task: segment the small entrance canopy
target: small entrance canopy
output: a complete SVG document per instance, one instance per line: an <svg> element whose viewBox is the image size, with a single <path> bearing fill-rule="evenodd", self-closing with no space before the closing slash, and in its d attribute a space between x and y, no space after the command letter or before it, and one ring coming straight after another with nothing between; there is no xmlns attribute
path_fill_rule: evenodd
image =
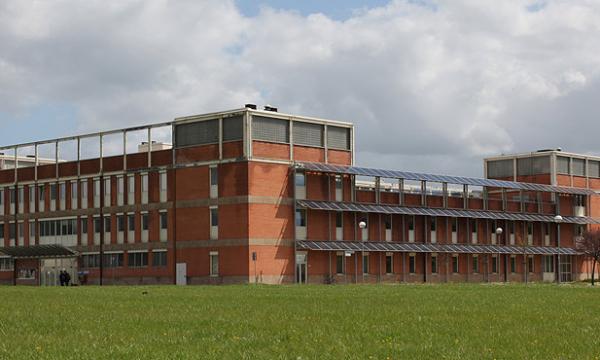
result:
<svg viewBox="0 0 600 360"><path fill-rule="evenodd" d="M64 258L77 256L76 252L60 245L35 245L33 246L5 247L0 249L0 254L3 255L9 256L16 259L25 259L29 258L33 259L38 258L38 259L45 258Z"/></svg>

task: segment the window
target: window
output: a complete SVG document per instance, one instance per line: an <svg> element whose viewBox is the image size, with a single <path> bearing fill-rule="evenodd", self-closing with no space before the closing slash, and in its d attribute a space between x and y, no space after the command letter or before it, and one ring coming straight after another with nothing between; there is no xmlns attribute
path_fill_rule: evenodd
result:
<svg viewBox="0 0 600 360"><path fill-rule="evenodd" d="M392 274L393 272L393 255L389 254L387 254L386 257L386 273L388 274Z"/></svg>
<svg viewBox="0 0 600 360"><path fill-rule="evenodd" d="M487 174L488 178L508 178L513 177L514 173L513 164L513 159L507 159L505 160L496 160L487 162Z"/></svg>
<svg viewBox="0 0 600 360"><path fill-rule="evenodd" d="M101 225L101 219L98 217L94 217L94 233L100 234L98 233L102 232L100 231Z"/></svg>
<svg viewBox="0 0 600 360"><path fill-rule="evenodd" d="M455 274L459 273L459 258L457 254L456 254L452 256L452 270Z"/></svg>
<svg viewBox="0 0 600 360"><path fill-rule="evenodd" d="M409 216L408 223L408 227L409 231L414 231L414 216Z"/></svg>
<svg viewBox="0 0 600 360"><path fill-rule="evenodd" d="M81 227L81 234L83 235L87 234L87 226L88 228L87 219L88 221L87 217L82 217L80 221Z"/></svg>
<svg viewBox="0 0 600 360"><path fill-rule="evenodd" d="M585 170L585 160L583 159L576 158L572 158L572 174L576 176L584 176L586 175Z"/></svg>
<svg viewBox="0 0 600 360"><path fill-rule="evenodd" d="M108 215L104 217L104 232L106 233L110 233L111 231L111 219L110 215Z"/></svg>
<svg viewBox="0 0 600 360"><path fill-rule="evenodd" d="M323 125L308 123L294 121L293 126L293 143L299 145L303 145L317 147L323 147Z"/></svg>
<svg viewBox="0 0 600 360"><path fill-rule="evenodd" d="M4 223L1 223L0 221L0 239L2 240L2 244L1 242L0 245L4 246L3 245L4 233Z"/></svg>
<svg viewBox="0 0 600 360"><path fill-rule="evenodd" d="M16 225L14 222L9 224L9 238L10 240L14 240L16 236Z"/></svg>
<svg viewBox="0 0 600 360"><path fill-rule="evenodd" d="M363 267L363 274L368 274L369 272L369 254L367 253L365 254L363 254L363 263L362 261Z"/></svg>
<svg viewBox="0 0 600 360"><path fill-rule="evenodd" d="M297 209L296 211L295 222L296 226L306 227L306 210L304 209Z"/></svg>
<svg viewBox="0 0 600 360"><path fill-rule="evenodd" d="M337 211L336 214L336 228L342 228L343 224L343 212L339 211Z"/></svg>
<svg viewBox="0 0 600 360"><path fill-rule="evenodd" d="M141 176L142 188L143 189L141 189L144 194L144 192L147 193L148 191L148 174L142 174Z"/></svg>
<svg viewBox="0 0 600 360"><path fill-rule="evenodd" d="M127 202L130 205L134 204L135 200L135 179L134 175L128 175L127 180L128 191Z"/></svg>
<svg viewBox="0 0 600 360"><path fill-rule="evenodd" d="M574 205L576 206L585 207L586 203L586 197L583 195L574 195Z"/></svg>
<svg viewBox="0 0 600 360"><path fill-rule="evenodd" d="M542 257L543 261L543 271L547 273L552 273L555 271L554 266L554 256L552 255L546 255Z"/></svg>
<svg viewBox="0 0 600 360"><path fill-rule="evenodd" d="M167 265L167 252L165 251L153 251L152 254L152 266L157 267L163 267Z"/></svg>
<svg viewBox="0 0 600 360"><path fill-rule="evenodd" d="M122 176L118 176L120 177L117 177L117 193L121 195L124 193L124 179Z"/></svg>
<svg viewBox="0 0 600 360"><path fill-rule="evenodd" d="M328 148L334 149L345 150L350 150L351 141L350 134L350 129L341 127L332 126L328 126L327 133L327 138Z"/></svg>
<svg viewBox="0 0 600 360"><path fill-rule="evenodd" d="M30 245L33 245L35 241L36 233L36 225L34 220L30 219L29 222L29 233Z"/></svg>
<svg viewBox="0 0 600 360"><path fill-rule="evenodd" d="M175 141L176 147L179 147L217 143L219 139L219 119L209 120L184 124L175 125Z"/></svg>
<svg viewBox="0 0 600 360"><path fill-rule="evenodd" d="M81 180L80 190L81 192L81 207L85 209L88 205L87 199L88 197L88 183L87 179L83 179L85 180Z"/></svg>
<svg viewBox="0 0 600 360"><path fill-rule="evenodd" d="M478 231L477 225L478 225L476 220L474 219L472 219L470 223L471 231L473 237L476 238L477 236L477 229Z"/></svg>
<svg viewBox="0 0 600 360"><path fill-rule="evenodd" d="M516 258L514 255L510 257L510 269L511 273L516 273Z"/></svg>
<svg viewBox="0 0 600 360"><path fill-rule="evenodd" d="M23 212L24 196L24 189L21 185L19 188L18 186L18 201L19 207L18 212L21 213Z"/></svg>
<svg viewBox="0 0 600 360"><path fill-rule="evenodd" d="M494 255L493 257L492 255L492 262L491 260L492 269L492 273L497 273L498 271L498 257Z"/></svg>
<svg viewBox="0 0 600 360"><path fill-rule="evenodd" d="M409 255L409 272L410 274L414 274L415 272L415 256L416 255L413 254Z"/></svg>
<svg viewBox="0 0 600 360"><path fill-rule="evenodd" d="M78 185L76 181L72 181L70 182L71 192L71 204L72 208L76 208L77 204L78 192Z"/></svg>
<svg viewBox="0 0 600 360"><path fill-rule="evenodd" d="M243 139L243 116L240 115L231 117L227 118L224 118L222 123L223 129L222 128L223 134L223 141L234 141Z"/></svg>
<svg viewBox="0 0 600 360"><path fill-rule="evenodd" d="M529 273L533 273L534 271L534 260L533 256L529 256L528 259L528 271Z"/></svg>
<svg viewBox="0 0 600 360"><path fill-rule="evenodd" d="M14 263L12 258L4 257L0 257L0 271L7 271L11 270L12 272L14 265Z"/></svg>
<svg viewBox="0 0 600 360"><path fill-rule="evenodd" d="M167 212L161 212L160 215L160 228L164 230L166 230L168 227L168 221Z"/></svg>
<svg viewBox="0 0 600 360"><path fill-rule="evenodd" d="M303 187L306 185L305 174L304 172L296 172L295 177L295 185L299 187Z"/></svg>
<svg viewBox="0 0 600 360"><path fill-rule="evenodd" d="M252 123L252 139L272 142L289 143L289 123L287 120L283 120L258 116L253 116Z"/></svg>
<svg viewBox="0 0 600 360"><path fill-rule="evenodd" d="M45 186L43 184L39 184L38 187L39 196L38 197L41 203L43 203L45 199Z"/></svg>
<svg viewBox="0 0 600 360"><path fill-rule="evenodd" d="M210 254L210 276L218 276L219 274L219 259L218 252L211 251Z"/></svg>
<svg viewBox="0 0 600 360"><path fill-rule="evenodd" d="M128 214L127 217L128 217L127 222L128 220L128 230L132 232L135 231L135 215L133 214Z"/></svg>
<svg viewBox="0 0 600 360"><path fill-rule="evenodd" d="M59 185L59 196L61 201L65 200L66 198L66 184L63 182L62 181Z"/></svg>
<svg viewBox="0 0 600 360"><path fill-rule="evenodd" d="M148 252L128 252L128 267L146 267L148 264Z"/></svg>
<svg viewBox="0 0 600 360"><path fill-rule="evenodd" d="M477 255L473 255L472 258L472 272L474 273L478 273L479 271L479 258Z"/></svg>
<svg viewBox="0 0 600 360"><path fill-rule="evenodd" d="M29 213L34 213L35 209L36 197L35 198L36 193L35 189L35 185L32 184L28 186L29 202ZM2 197L3 193L0 189L0 206L2 206L3 202L3 201Z"/></svg>
<svg viewBox="0 0 600 360"><path fill-rule="evenodd" d="M50 199L52 200L56 200L57 198L57 185L53 183L51 184L50 185ZM12 198L11 201L12 203Z"/></svg>
<svg viewBox="0 0 600 360"><path fill-rule="evenodd" d="M120 232L124 232L125 230L125 215L118 215L117 218L117 231Z"/></svg>
<svg viewBox="0 0 600 360"><path fill-rule="evenodd" d="M343 254L338 253L336 256L336 273L339 274L343 274L344 272L344 265L345 255Z"/></svg>
<svg viewBox="0 0 600 360"><path fill-rule="evenodd" d="M588 160L588 176L597 178L600 177L600 161Z"/></svg>
<svg viewBox="0 0 600 360"><path fill-rule="evenodd" d="M430 231L432 232L436 232L437 224L436 217L431 217L430 220Z"/></svg>
<svg viewBox="0 0 600 360"><path fill-rule="evenodd" d="M100 180L101 179L94 179L93 182L93 187L94 203L94 207L99 207L100 205L100 196L101 190L100 185L101 187Z"/></svg>
<svg viewBox="0 0 600 360"><path fill-rule="evenodd" d="M336 175L335 178L335 186L336 190L342 190L343 186L342 177L338 175Z"/></svg>
<svg viewBox="0 0 600 360"><path fill-rule="evenodd" d="M517 159L517 175L522 176L534 175L543 174L550 174L550 156L536 156L536 157L532 157Z"/></svg>
<svg viewBox="0 0 600 360"><path fill-rule="evenodd" d="M211 208L210 211L211 222L211 226L215 227L218 226L218 208Z"/></svg>
<svg viewBox="0 0 600 360"><path fill-rule="evenodd" d="M82 268L96 268L100 267L100 254L86 254L82 255Z"/></svg>
<svg viewBox="0 0 600 360"><path fill-rule="evenodd" d="M431 259L431 272L432 274L436 274L438 273L437 260L437 256L434 254L432 254Z"/></svg>
<svg viewBox="0 0 600 360"><path fill-rule="evenodd" d="M557 158L557 172L560 174L570 174L570 167L569 160L571 160L567 157L559 156Z"/></svg>
<svg viewBox="0 0 600 360"><path fill-rule="evenodd" d="M210 185L213 186L218 186L218 168L216 167L210 167Z"/></svg>
<svg viewBox="0 0 600 360"><path fill-rule="evenodd" d="M458 224L458 219L456 218L452 218L452 221L451 230L454 234L455 233L457 232Z"/></svg>
<svg viewBox="0 0 600 360"><path fill-rule="evenodd" d="M167 173L163 171L159 173L159 181L161 202L163 202L167 200Z"/></svg>
<svg viewBox="0 0 600 360"><path fill-rule="evenodd" d="M142 220L142 229L143 231L147 231L149 228L149 218L148 213L143 213L141 214Z"/></svg>
<svg viewBox="0 0 600 360"><path fill-rule="evenodd" d="M123 265L123 261L124 257L123 253L105 253L103 259L103 266L107 268L122 267Z"/></svg>

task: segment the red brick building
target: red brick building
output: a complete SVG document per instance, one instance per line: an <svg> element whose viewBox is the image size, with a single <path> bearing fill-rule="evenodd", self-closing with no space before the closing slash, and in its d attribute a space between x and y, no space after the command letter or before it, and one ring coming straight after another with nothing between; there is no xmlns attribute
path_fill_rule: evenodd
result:
<svg viewBox="0 0 600 360"><path fill-rule="evenodd" d="M180 284L260 283L309 283L491 281L570 281L587 276L587 263L574 248L574 238L588 226L599 223L594 217L598 205L595 193L599 174L598 159L585 158L586 174L579 176L579 156L555 151L486 160L487 180L354 167L354 131L353 124L279 113L273 108L262 111L249 106L241 109L175 119L171 122L3 147L4 155L15 159L17 166L0 172L0 283L56 285L60 269L67 269L76 283L97 284L175 283ZM564 164L560 157L569 157L569 174L562 174ZM548 155L548 166L539 169L542 154ZM55 158L54 163L38 163L40 156ZM22 156L33 158L35 162L18 163ZM165 139L174 146L156 143L153 139Z"/></svg>

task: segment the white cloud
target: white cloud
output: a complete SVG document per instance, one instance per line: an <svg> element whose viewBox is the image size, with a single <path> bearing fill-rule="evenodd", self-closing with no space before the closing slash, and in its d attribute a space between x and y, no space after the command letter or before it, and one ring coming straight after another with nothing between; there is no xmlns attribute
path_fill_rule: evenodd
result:
<svg viewBox="0 0 600 360"><path fill-rule="evenodd" d="M362 164L430 171L481 175L481 157L502 152L525 151L560 145L569 150L585 152L596 151L594 141L571 136L575 127L583 137L600 130L600 124L593 116L595 103L600 90L600 2L549 1L542 4L521 1L485 2L464 1L413 3L397 0L384 7L359 11L346 21L335 21L320 13L304 17L296 12L263 8L257 17L245 18L231 1L199 2L138 1L32 2L4 1L0 8L0 113L19 114L39 104L68 103L79 109L79 132L168 120L174 117L241 106L244 102L271 103L283 111L353 121L357 127L358 159ZM10 116L0 120L1 128L10 129Z"/></svg>

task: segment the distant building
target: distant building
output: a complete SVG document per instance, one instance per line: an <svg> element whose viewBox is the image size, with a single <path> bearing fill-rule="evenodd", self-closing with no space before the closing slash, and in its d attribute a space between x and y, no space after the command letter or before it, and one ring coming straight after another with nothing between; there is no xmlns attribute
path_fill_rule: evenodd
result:
<svg viewBox="0 0 600 360"><path fill-rule="evenodd" d="M0 170L5 169L14 169L15 165L15 159L14 155L7 155L3 153L0 153ZM28 167L35 166L35 156L32 155L28 156L18 156L16 160L18 164L18 167ZM41 165L48 164L52 164L56 161L51 159L38 158L38 164Z"/></svg>
<svg viewBox="0 0 600 360"><path fill-rule="evenodd" d="M350 123L278 113L273 107L261 111L250 106L240 109L179 118L171 122L39 142L60 144L65 141L99 138L101 155L104 137L121 134L124 150L128 132L147 131L148 140L137 147L138 152L52 163L20 161L18 170L3 167L0 175L0 283L56 285L60 268L70 271L75 282L90 284L135 284L158 283L197 284L246 283L481 282L526 281L572 281L589 276L589 263L575 250L574 241L588 227L599 224L600 158L571 154L555 150L485 159L486 178L473 178L358 167L354 165L354 126ZM173 135L173 145L151 141L150 133L158 127ZM3 147L8 151L20 148L16 145Z"/></svg>

